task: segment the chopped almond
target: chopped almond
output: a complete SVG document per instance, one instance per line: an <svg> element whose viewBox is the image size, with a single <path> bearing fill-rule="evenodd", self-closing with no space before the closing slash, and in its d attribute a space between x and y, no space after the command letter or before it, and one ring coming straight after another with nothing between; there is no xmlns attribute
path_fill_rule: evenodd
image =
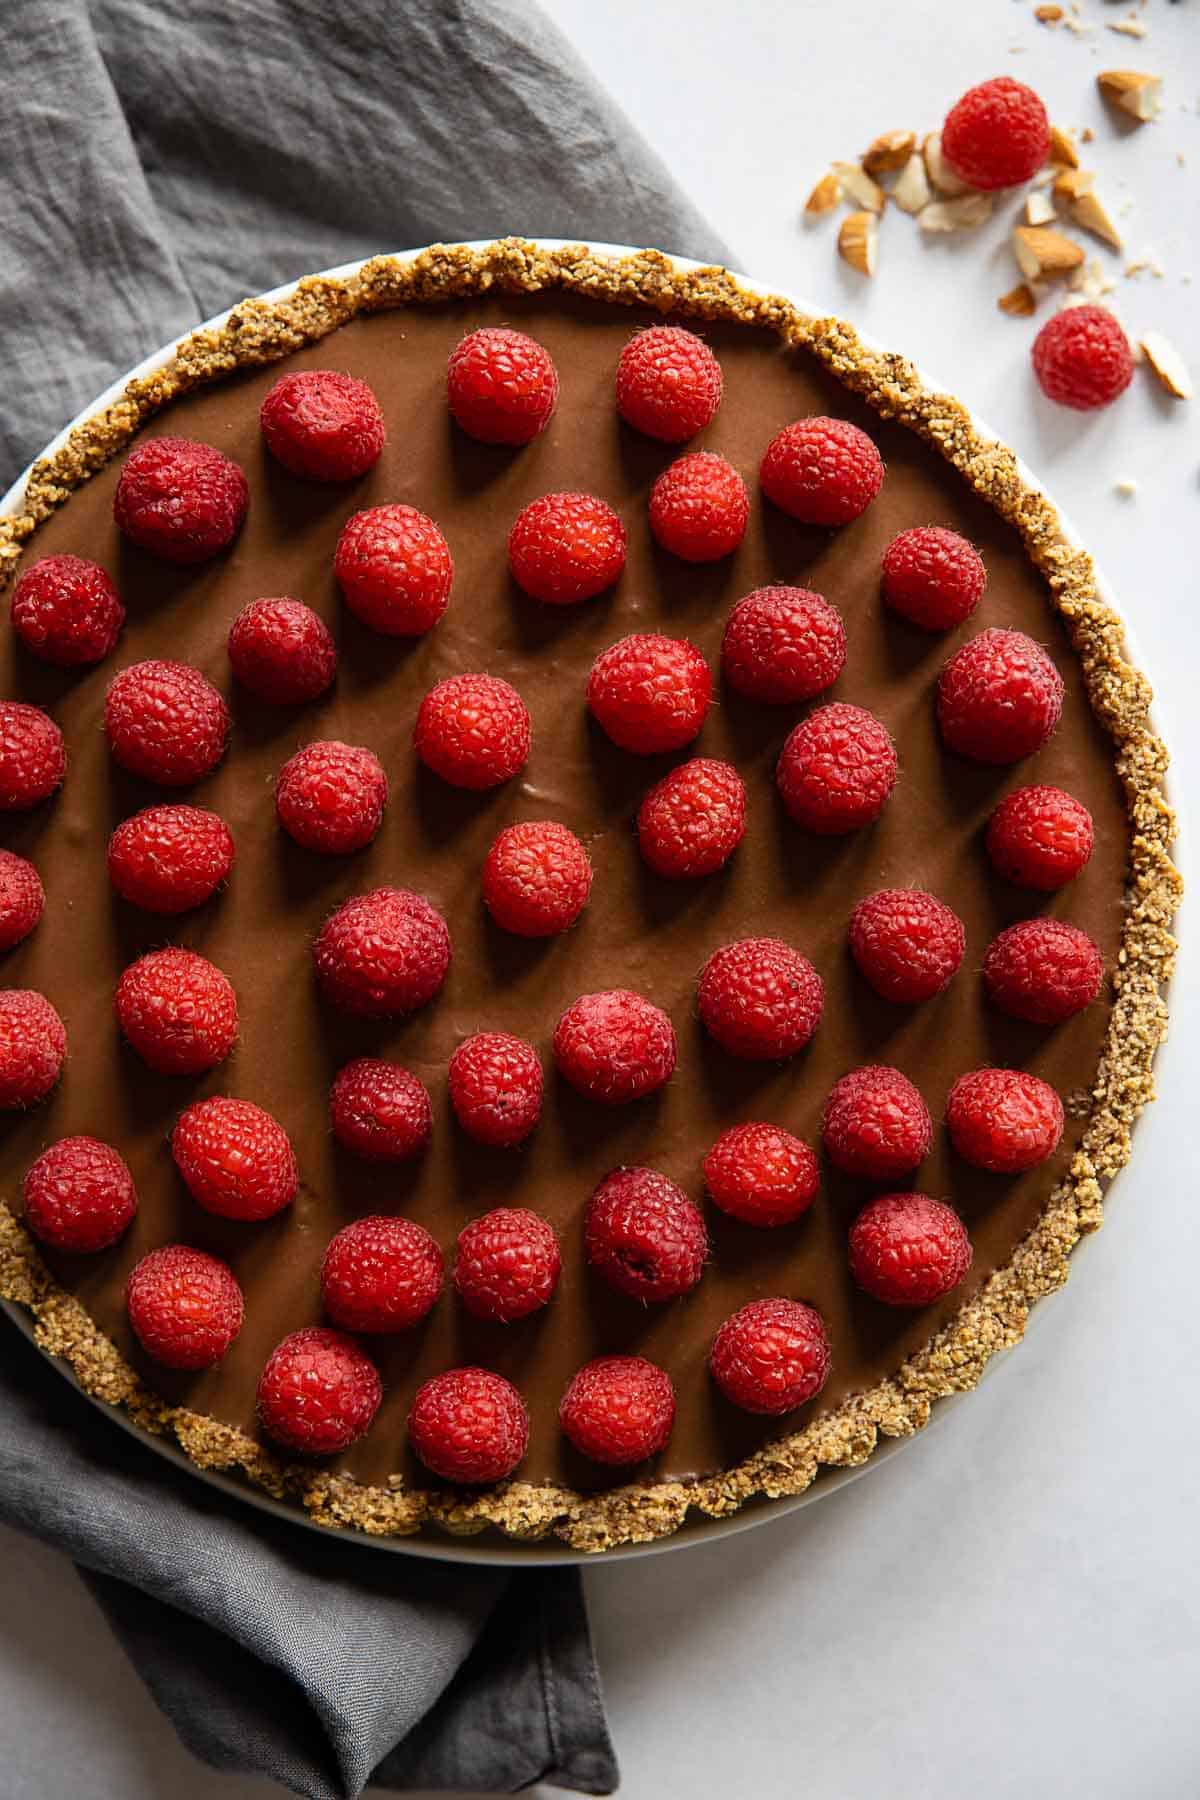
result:
<svg viewBox="0 0 1200 1800"><path fill-rule="evenodd" d="M1144 21L1136 17L1130 17L1119 21L1108 22L1107 28L1115 33L1126 35L1135 38L1143 38L1147 35L1148 27Z"/></svg>
<svg viewBox="0 0 1200 1800"><path fill-rule="evenodd" d="M1078 156L1072 137L1058 126L1052 125L1050 129L1050 161L1070 167L1078 167Z"/></svg>
<svg viewBox="0 0 1200 1800"><path fill-rule="evenodd" d="M828 172L816 182L806 201L804 211L809 215L823 214L835 208L841 199L841 185L834 173Z"/></svg>
<svg viewBox="0 0 1200 1800"><path fill-rule="evenodd" d="M942 194L954 196L968 192L970 186L955 173L943 155L941 145L941 131L927 135L923 142L922 149L929 180L932 186Z"/></svg>
<svg viewBox="0 0 1200 1800"><path fill-rule="evenodd" d="M1122 248L1122 241L1119 233L1093 190L1095 178L1091 172L1078 169L1067 169L1056 178L1053 191L1055 198L1066 204L1073 220L1116 250Z"/></svg>
<svg viewBox="0 0 1200 1800"><path fill-rule="evenodd" d="M877 215L871 211L861 210L847 214L839 228L838 249L843 260L858 272L866 276L873 276L876 267Z"/></svg>
<svg viewBox="0 0 1200 1800"><path fill-rule="evenodd" d="M1001 311L1011 316L1027 317L1034 313L1036 306L1036 297L1031 287L1026 283L1021 283L999 298L997 304Z"/></svg>
<svg viewBox="0 0 1200 1800"><path fill-rule="evenodd" d="M874 140L862 158L862 167L870 175L895 171L903 167L910 158L916 143L916 132L895 130L881 135Z"/></svg>
<svg viewBox="0 0 1200 1800"><path fill-rule="evenodd" d="M882 211L886 197L883 191L860 164L839 161L833 163L832 170L839 183L844 194L860 208L877 214Z"/></svg>
<svg viewBox="0 0 1200 1800"><path fill-rule="evenodd" d="M1016 226L1012 235L1014 251L1022 273L1029 280L1064 278L1085 261L1083 248L1062 234L1047 227Z"/></svg>
<svg viewBox="0 0 1200 1800"><path fill-rule="evenodd" d="M918 222L922 230L928 232L946 232L978 226L990 216L993 204L991 194L974 192L930 202L918 215Z"/></svg>
<svg viewBox="0 0 1200 1800"><path fill-rule="evenodd" d="M1063 8L1056 4L1043 4L1036 7L1034 15L1039 22L1050 25L1055 25L1061 21L1064 15Z"/></svg>
<svg viewBox="0 0 1200 1800"><path fill-rule="evenodd" d="M1155 118L1161 110L1161 77L1130 70L1110 70L1097 74L1097 83L1103 96L1130 116L1142 123Z"/></svg>
<svg viewBox="0 0 1200 1800"><path fill-rule="evenodd" d="M931 191L923 156L918 152L914 152L905 164L891 189L891 198L904 212L917 215L931 200Z"/></svg>
<svg viewBox="0 0 1200 1800"><path fill-rule="evenodd" d="M1034 191L1027 196L1025 206L1025 223L1031 226L1039 226L1048 224L1055 220L1057 215L1051 200L1042 192Z"/></svg>
<svg viewBox="0 0 1200 1800"><path fill-rule="evenodd" d="M1193 388L1189 372L1180 354L1170 342L1160 333L1151 332L1143 335L1140 340L1141 347L1152 370L1165 390L1175 398L1186 400L1193 397Z"/></svg>

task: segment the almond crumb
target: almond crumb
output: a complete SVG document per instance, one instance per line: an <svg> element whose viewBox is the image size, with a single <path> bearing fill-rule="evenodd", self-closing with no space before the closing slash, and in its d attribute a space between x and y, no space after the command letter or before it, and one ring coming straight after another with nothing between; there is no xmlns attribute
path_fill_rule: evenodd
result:
<svg viewBox="0 0 1200 1800"><path fill-rule="evenodd" d="M1095 138L1095 134L1093 130L1090 126L1085 126L1081 132L1080 136L1083 143L1089 143L1093 142Z"/></svg>
<svg viewBox="0 0 1200 1800"><path fill-rule="evenodd" d="M1175 398L1185 400L1193 398L1193 389L1189 372L1180 354L1164 335L1154 332L1142 334L1140 345L1153 372L1164 389Z"/></svg>
<svg viewBox="0 0 1200 1800"><path fill-rule="evenodd" d="M1063 8L1056 4L1042 4L1035 9L1034 18L1043 24L1056 25L1061 21L1064 15Z"/></svg>
<svg viewBox="0 0 1200 1800"><path fill-rule="evenodd" d="M821 215L835 208L841 199L841 184L832 172L827 172L817 182L808 196L804 210L807 215Z"/></svg>
<svg viewBox="0 0 1200 1800"><path fill-rule="evenodd" d="M838 239L838 251L843 260L858 272L869 277L874 275L876 266L877 216L873 211L859 210L846 215L841 224Z"/></svg>
<svg viewBox="0 0 1200 1800"><path fill-rule="evenodd" d="M1036 298L1032 288L1026 283L1021 283L998 298L997 305L1001 311L1011 316L1027 317L1034 313L1036 306Z"/></svg>
<svg viewBox="0 0 1200 1800"><path fill-rule="evenodd" d="M1144 21L1136 17L1131 17L1123 20L1108 22L1107 27L1112 32L1140 39L1147 35L1148 28Z"/></svg>
<svg viewBox="0 0 1200 1800"><path fill-rule="evenodd" d="M1124 498L1132 498L1138 491L1138 482L1131 478L1124 478L1117 481L1114 485L1116 493Z"/></svg>

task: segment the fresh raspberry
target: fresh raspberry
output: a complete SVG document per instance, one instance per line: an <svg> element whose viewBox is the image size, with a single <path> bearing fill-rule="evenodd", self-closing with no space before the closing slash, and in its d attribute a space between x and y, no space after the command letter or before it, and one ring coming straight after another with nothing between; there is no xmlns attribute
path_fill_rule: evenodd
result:
<svg viewBox="0 0 1200 1800"><path fill-rule="evenodd" d="M399 1162L424 1151L432 1134L432 1109L429 1093L417 1076L395 1063L382 1058L359 1057L341 1067L330 1089L330 1114L333 1136L342 1147L371 1162Z"/></svg>
<svg viewBox="0 0 1200 1800"><path fill-rule="evenodd" d="M850 951L862 975L882 998L901 1004L916 1004L942 992L960 967L965 951L965 927L953 910L925 891L913 889L884 889L861 900L851 915L848 934Z"/></svg>
<svg viewBox="0 0 1200 1800"><path fill-rule="evenodd" d="M65 744L59 727L38 707L21 702L0 701L0 813L29 810L54 793L63 781L66 770Z"/></svg>
<svg viewBox="0 0 1200 1800"><path fill-rule="evenodd" d="M75 667L97 663L116 647L126 615L116 587L106 572L96 564L66 553L43 558L26 569L15 585L11 606L13 628L28 650L43 661L62 667Z"/></svg>
<svg viewBox="0 0 1200 1800"><path fill-rule="evenodd" d="M0 1111L28 1107L43 1099L57 1083L68 1046L62 1019L48 1000L36 990L4 989L0 991Z"/></svg>
<svg viewBox="0 0 1200 1800"><path fill-rule="evenodd" d="M1050 739L1060 720L1064 694L1064 681L1046 651L1022 632L992 628L971 639L947 662L938 681L937 716L943 739L950 749L980 762L996 765L1012 763L1036 752Z"/></svg>
<svg viewBox="0 0 1200 1800"><path fill-rule="evenodd" d="M891 736L881 721L867 710L841 701L817 709L792 730L784 745L776 768L776 783L788 815L805 829L820 835L843 835L876 821L892 792L897 778L897 756Z"/></svg>
<svg viewBox="0 0 1200 1800"><path fill-rule="evenodd" d="M766 497L787 514L808 525L828 527L842 526L859 517L876 497L884 480L884 464L871 437L846 419L811 416L786 426L770 441L760 466L760 482Z"/></svg>
<svg viewBox="0 0 1200 1800"><path fill-rule="evenodd" d="M1064 1127L1064 1106L1054 1088L1033 1074L1010 1069L984 1068L962 1075L951 1088L946 1104L946 1126L956 1152L973 1166L1001 1174L1018 1174L1043 1162L1057 1149Z"/></svg>
<svg viewBox="0 0 1200 1800"><path fill-rule="evenodd" d="M263 1369L257 1388L257 1410L265 1432L281 1446L303 1455L328 1456L345 1450L368 1430L379 1407L383 1388L376 1365L354 1341L339 1331L310 1326L288 1335L276 1346Z"/></svg>
<svg viewBox="0 0 1200 1800"><path fill-rule="evenodd" d="M407 890L383 887L349 899L328 918L314 942L313 956L318 981L328 1000L345 1011L368 1017L401 1017L426 1004L443 986L451 959L451 940L443 916L423 898Z"/></svg>
<svg viewBox="0 0 1200 1800"><path fill-rule="evenodd" d="M8 850L0 850L0 952L8 951L26 938L39 922L44 906L44 888L35 867L26 859Z"/></svg>
<svg viewBox="0 0 1200 1800"><path fill-rule="evenodd" d="M309 743L296 752L282 768L276 782L275 801L278 820L295 842L304 848L330 856L354 853L372 842L380 827L388 795L387 776L378 758L367 748L332 740Z"/></svg>
<svg viewBox="0 0 1200 1800"><path fill-rule="evenodd" d="M456 1483L479 1484L501 1481L512 1473L525 1455L529 1434L528 1414L518 1390L502 1376L476 1366L453 1369L429 1379L416 1393L408 1421L409 1441L419 1460L437 1476Z"/></svg>
<svg viewBox="0 0 1200 1800"><path fill-rule="evenodd" d="M721 869L744 837L746 796L743 782L732 765L714 759L696 758L672 770L643 799L637 818L639 845L644 860L656 874L671 879L701 877Z"/></svg>
<svg viewBox="0 0 1200 1800"><path fill-rule="evenodd" d="M1091 857L1094 840L1093 822L1089 809L1059 788L1046 785L1020 788L1009 795L998 805L989 822L986 842L988 854L998 873L1013 884L1045 892L1056 891L1077 877Z"/></svg>
<svg viewBox="0 0 1200 1800"><path fill-rule="evenodd" d="M1031 351L1035 376L1048 399L1077 410L1094 410L1110 404L1131 384L1134 365L1130 345L1119 323L1107 309L1093 304L1067 308L1048 319L1035 338Z"/></svg>
<svg viewBox="0 0 1200 1800"><path fill-rule="evenodd" d="M482 872L482 894L489 913L499 928L526 937L545 937L566 931L576 922L588 900L594 874L583 843L566 827L553 821L535 821L508 826L495 839L484 862Z"/></svg>
<svg viewBox="0 0 1200 1800"><path fill-rule="evenodd" d="M859 1287L876 1299L893 1306L923 1307L942 1297L961 1282L972 1263L972 1246L964 1223L949 1205L920 1193L906 1192L885 1194L870 1201L859 1214L851 1229L849 1241L850 1270Z"/></svg>
<svg viewBox="0 0 1200 1800"><path fill-rule="evenodd" d="M413 742L422 762L450 785L475 791L487 790L510 780L524 768L530 752L531 728L530 716L519 693L505 680L485 674L462 674L442 681L426 694L419 707Z"/></svg>
<svg viewBox="0 0 1200 1800"><path fill-rule="evenodd" d="M122 1157L109 1145L87 1135L60 1139L39 1156L26 1173L23 1192L25 1224L40 1241L62 1251L88 1253L108 1248L122 1236L136 1214L138 1203L132 1176Z"/></svg>
<svg viewBox="0 0 1200 1800"><path fill-rule="evenodd" d="M681 327L660 325L637 332L624 347L616 369L616 406L625 423L646 435L663 442L680 443L694 436L710 424L720 405L723 387L721 365L707 344L694 333Z"/></svg>
<svg viewBox="0 0 1200 1800"><path fill-rule="evenodd" d="M190 785L210 773L224 755L230 722L228 710L220 693L197 668L169 660L148 660L125 668L112 679L105 701L104 724L113 758L131 774L171 788Z"/></svg>
<svg viewBox="0 0 1200 1800"><path fill-rule="evenodd" d="M243 1293L229 1265L213 1256L185 1245L172 1245L151 1251L132 1269L126 1288L126 1302L130 1324L144 1351L158 1363L174 1369L197 1370L212 1366L226 1353L241 1330L244 1314Z"/></svg>
<svg viewBox="0 0 1200 1800"><path fill-rule="evenodd" d="M977 550L966 538L947 528L932 526L908 529L891 540L882 560L882 595L889 609L926 632L948 631L964 622L975 610L983 594L987 579L986 568Z"/></svg>
<svg viewBox="0 0 1200 1800"><path fill-rule="evenodd" d="M700 1281L708 1253L708 1239L702 1215L683 1190L665 1176L649 1168L620 1167L599 1183L588 1204L584 1227L587 1262L616 1291L643 1302L664 1302L689 1292Z"/></svg>
<svg viewBox="0 0 1200 1800"><path fill-rule="evenodd" d="M455 567L447 541L433 520L409 505L391 504L353 514L341 532L335 551L334 573L346 605L361 623L384 636L419 637L431 629L446 611Z"/></svg>
<svg viewBox="0 0 1200 1800"><path fill-rule="evenodd" d="M599 496L579 492L551 493L529 503L518 516L507 539L511 574L523 591L538 600L555 605L572 605L594 597L617 581L625 565L627 538L620 516Z"/></svg>
<svg viewBox="0 0 1200 1800"><path fill-rule="evenodd" d="M851 1072L837 1081L826 1102L822 1124L823 1147L831 1163L844 1173L873 1180L889 1180L912 1172L928 1153L932 1142L932 1120L919 1090L898 1070L885 1066L865 1066Z"/></svg>
<svg viewBox="0 0 1200 1800"><path fill-rule="evenodd" d="M709 668L700 651L688 641L647 633L636 633L619 640L598 655L588 676L587 699L590 710L610 739L622 749L646 755L680 749L698 735L711 702L712 683Z"/></svg>
<svg viewBox="0 0 1200 1800"><path fill-rule="evenodd" d="M942 129L942 152L953 170L974 189L989 190L1014 187L1030 179L1045 162L1050 148L1050 129L1045 107L1031 88L1011 78L999 77L970 88L949 111Z"/></svg>
<svg viewBox="0 0 1200 1800"><path fill-rule="evenodd" d="M707 563L730 555L741 543L749 518L749 499L743 479L727 460L713 452L699 451L680 458L668 466L655 481L649 500L649 522L653 535L662 548L689 563Z"/></svg>
<svg viewBox="0 0 1200 1800"><path fill-rule="evenodd" d="M623 1104L658 1090L670 1079L677 1061L677 1042L673 1027L666 1013L638 993L620 989L584 994L560 1016L553 1038L553 1053L560 1075L585 1096L605 1104Z"/></svg>
<svg viewBox="0 0 1200 1800"><path fill-rule="evenodd" d="M635 1354L597 1357L578 1370L564 1392L559 1409L560 1427L575 1449L593 1461L614 1467L640 1462L664 1449L670 1439L676 1411L675 1391L669 1375L658 1366Z"/></svg>
<svg viewBox="0 0 1200 1800"><path fill-rule="evenodd" d="M148 439L133 450L124 462L114 496L113 515L120 530L140 548L176 565L195 565L228 548L242 527L250 496L244 473L238 465L212 446L182 437L162 436Z"/></svg>
<svg viewBox="0 0 1200 1800"><path fill-rule="evenodd" d="M248 604L236 618L228 635L228 654L235 679L259 699L272 704L300 705L315 699L334 681L337 655L333 639L321 618L310 608L292 597L263 598Z"/></svg>
<svg viewBox="0 0 1200 1800"><path fill-rule="evenodd" d="M184 1181L198 1205L216 1216L241 1221L260 1221L272 1217L293 1201L299 1184L296 1160L285 1130L268 1112L253 1103L222 1095L193 1103L178 1117L171 1140L171 1154Z"/></svg>
<svg viewBox="0 0 1200 1800"><path fill-rule="evenodd" d="M983 980L993 1004L1012 1016L1039 1024L1055 1025L1090 1005L1100 992L1105 968L1099 948L1086 933L1071 924L1048 918L1036 918L1018 922L1000 933L989 947L983 962Z"/></svg>
<svg viewBox="0 0 1200 1800"><path fill-rule="evenodd" d="M205 903L228 877L235 859L234 839L226 823L214 812L186 805L162 805L144 809L118 826L110 838L107 853L108 872L114 889L125 900L145 910L160 914L178 914Z"/></svg>
<svg viewBox="0 0 1200 1800"><path fill-rule="evenodd" d="M562 1268L556 1235L547 1220L526 1209L500 1207L469 1223L459 1234L454 1275L455 1285L466 1309L474 1316L505 1323L519 1319L547 1305L553 1294Z"/></svg>
<svg viewBox="0 0 1200 1800"><path fill-rule="evenodd" d="M709 1195L720 1210L748 1225L767 1228L792 1222L808 1210L819 1189L819 1164L810 1147L785 1129L768 1123L753 1122L732 1126L722 1133L703 1160L704 1175Z"/></svg>
<svg viewBox="0 0 1200 1800"><path fill-rule="evenodd" d="M697 1007L706 1028L726 1052L747 1060L783 1060L806 1046L820 1020L824 998L823 982L809 961L786 943L773 938L753 938L726 944L711 956L700 975Z"/></svg>
<svg viewBox="0 0 1200 1800"><path fill-rule="evenodd" d="M721 659L724 678L737 692L766 704L790 704L810 699L837 681L845 662L846 640L841 614L821 596L803 588L775 585L755 590L740 600L730 613L722 640Z"/></svg>
<svg viewBox="0 0 1200 1800"><path fill-rule="evenodd" d="M217 1066L230 1053L238 1034L238 1012L235 991L224 973L202 955L184 948L170 947L143 955L122 973L115 992L115 1009L122 1033L144 1062L161 1074L196 1075Z"/></svg>
<svg viewBox="0 0 1200 1800"><path fill-rule="evenodd" d="M411 1219L398 1216L366 1216L346 1226L333 1237L325 1251L320 1274L322 1303L333 1324L347 1331L386 1335L412 1328L431 1311L441 1292L445 1270L442 1252L429 1231Z"/></svg>
<svg viewBox="0 0 1200 1800"><path fill-rule="evenodd" d="M545 429L557 405L559 386L556 368L546 349L525 334L508 328L480 328L462 339L450 355L447 372L449 408L456 421L469 436L488 444L524 445Z"/></svg>
<svg viewBox="0 0 1200 1800"><path fill-rule="evenodd" d="M383 414L375 394L365 382L339 371L310 370L280 376L268 393L260 409L260 426L268 448L276 459L293 474L313 480L329 482L350 481L366 473L378 460L387 437Z"/></svg>
<svg viewBox="0 0 1200 1800"><path fill-rule="evenodd" d="M448 1069L449 1098L459 1124L475 1140L497 1147L511 1147L526 1140L541 1116L544 1083L541 1065L533 1045L507 1033L479 1032L462 1042L452 1055Z"/></svg>
<svg viewBox="0 0 1200 1800"><path fill-rule="evenodd" d="M826 1383L831 1365L831 1350L820 1313L803 1302L781 1297L752 1300L723 1322L712 1343L709 1359L710 1373L727 1400L744 1411L766 1415L781 1415L812 1399Z"/></svg>

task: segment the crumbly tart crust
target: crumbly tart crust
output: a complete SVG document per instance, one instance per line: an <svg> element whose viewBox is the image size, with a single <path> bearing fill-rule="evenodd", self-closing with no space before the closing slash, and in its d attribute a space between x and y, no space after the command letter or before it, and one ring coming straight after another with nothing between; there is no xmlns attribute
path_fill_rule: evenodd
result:
<svg viewBox="0 0 1200 1800"><path fill-rule="evenodd" d="M836 318L810 319L782 298L749 291L721 267L683 271L655 250L612 259L578 245L551 251L517 238L482 248L434 247L409 262L377 257L350 279L307 278L282 301L246 300L221 327L191 334L162 369L128 385L120 399L76 428L59 451L34 465L20 513L0 520L0 589L37 524L128 443L143 422L174 398L243 366L272 363L364 313L497 291L559 291L683 316L768 327L787 345L808 350L879 413L912 429L939 452L1019 534L1066 625L1094 712L1110 737L1131 825L1127 909L1113 981L1115 996L1095 1083L1073 1103L1087 1121L1078 1152L1027 1237L953 1320L889 1378L715 1476L631 1485L591 1495L515 1480L481 1492L375 1486L275 1456L241 1431L159 1397L145 1386L78 1301L54 1281L21 1223L0 1201L0 1296L30 1309L39 1346L68 1363L84 1390L156 1435L171 1435L201 1468L238 1471L274 1496L301 1504L316 1524L386 1536L413 1534L426 1524L467 1535L493 1525L517 1540L556 1537L579 1552L666 1537L682 1525L690 1510L720 1518L754 1499L798 1495L826 1468L860 1465L883 1437L906 1437L926 1424L935 1399L976 1385L990 1356L1021 1339L1031 1305L1066 1282L1072 1246L1101 1223L1104 1186L1129 1158L1131 1125L1154 1095L1153 1060L1168 1023L1163 993L1177 948L1170 929L1182 886L1169 854L1175 823L1163 789L1168 753L1149 722L1150 684L1127 660L1120 617L1096 598L1091 558L1065 541L1054 507L1024 482L1012 452L980 437L957 400L928 391L906 359L866 348L851 327Z"/></svg>

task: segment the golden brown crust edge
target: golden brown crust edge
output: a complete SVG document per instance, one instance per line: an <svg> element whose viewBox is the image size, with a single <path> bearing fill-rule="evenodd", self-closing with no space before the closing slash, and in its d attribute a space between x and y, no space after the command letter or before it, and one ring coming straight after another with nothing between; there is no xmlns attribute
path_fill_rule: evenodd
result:
<svg viewBox="0 0 1200 1800"><path fill-rule="evenodd" d="M144 1385L79 1302L54 1282L19 1220L0 1202L0 1295L32 1311L38 1344L70 1365L83 1388L153 1433L172 1435L199 1467L239 1471L270 1494L300 1502L315 1523L383 1536L411 1534L427 1523L461 1535L494 1526L521 1540L555 1536L574 1549L591 1552L665 1536L679 1528L691 1508L710 1516L728 1515L752 1498L797 1495L809 1486L821 1467L860 1465L883 1436L908 1436L926 1423L933 1399L975 1386L990 1356L1020 1340L1031 1304L1065 1282L1072 1246L1101 1223L1103 1185L1128 1160L1132 1122L1153 1095L1153 1058L1166 1030L1165 987L1177 947L1170 928L1182 885L1168 853L1175 825L1163 788L1168 753L1149 723L1150 685L1127 661L1120 618L1096 599L1091 559L1065 542L1055 508L1023 482L1013 453L980 437L957 400L927 391L905 359L865 348L851 327L834 318L809 319L784 299L750 292L719 267L684 272L657 251L611 259L579 245L552 251L511 238L480 249L433 247L409 262L376 258L348 281L309 277L281 302L247 300L218 329L193 333L160 371L128 385L119 400L75 429L58 453L34 465L20 513L0 520L0 589L36 526L127 443L146 419L178 395L245 365L275 361L362 313L498 290L559 289L608 301L768 327L790 344L807 348L881 414L907 425L933 446L1020 534L1068 628L1095 714L1112 738L1130 820L1130 865L1126 920L1114 975L1115 997L1080 1149L1033 1230L960 1313L892 1377L719 1474L688 1481L649 1482L595 1495L517 1480L480 1493L365 1486L346 1476L282 1461L240 1431L165 1401Z"/></svg>

